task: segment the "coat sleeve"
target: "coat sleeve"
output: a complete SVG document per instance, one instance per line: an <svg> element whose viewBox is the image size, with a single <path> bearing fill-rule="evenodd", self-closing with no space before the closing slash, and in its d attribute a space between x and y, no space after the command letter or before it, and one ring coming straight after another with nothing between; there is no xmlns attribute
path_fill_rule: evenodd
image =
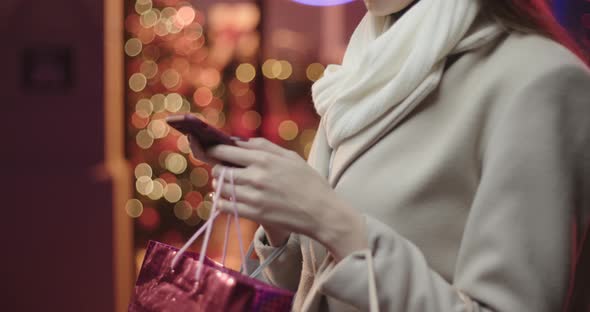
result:
<svg viewBox="0 0 590 312"><path fill-rule="evenodd" d="M262 271L263 279L267 282L275 286L293 291L297 290L301 274L302 266L302 254L298 235L292 233L287 242L286 248L280 256L273 261ZM253 242L256 254L257 254L261 263L272 254L277 249L266 243L266 236L263 228L259 227L255 234Z"/></svg>
<svg viewBox="0 0 590 312"><path fill-rule="evenodd" d="M391 228L367 216L370 250L373 255L380 311L487 311L552 312L561 310L567 292L571 265L571 235L573 217L588 208L587 193L590 163L590 79L587 71L580 66L556 68L545 75L532 79L496 110L484 145L481 178L465 227L452 281L445 280L430 268L426 259L418 248ZM345 258L319 277L320 290L323 294L351 304L364 311L368 310L368 275L366 261L362 252L357 252Z"/></svg>

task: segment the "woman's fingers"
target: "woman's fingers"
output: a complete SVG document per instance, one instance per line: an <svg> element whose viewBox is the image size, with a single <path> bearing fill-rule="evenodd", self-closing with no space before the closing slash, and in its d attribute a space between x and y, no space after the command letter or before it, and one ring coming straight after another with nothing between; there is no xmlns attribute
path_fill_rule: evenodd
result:
<svg viewBox="0 0 590 312"><path fill-rule="evenodd" d="M191 151L193 157L201 161L214 165L218 163L219 162L214 159L210 158L205 152L200 143L198 139L193 136L189 134L187 137Z"/></svg>
<svg viewBox="0 0 590 312"><path fill-rule="evenodd" d="M236 141L236 144L240 147L247 149L254 150L258 150L265 151L272 154L283 157L289 158L298 157L298 154L292 151L275 144L264 138L252 138L247 141Z"/></svg>
<svg viewBox="0 0 590 312"><path fill-rule="evenodd" d="M244 167L247 167L254 164L261 164L268 163L274 155L268 153L263 151L253 150L243 148L234 146L226 145L219 145L214 147L213 147L206 151L207 156L226 162Z"/></svg>
<svg viewBox="0 0 590 312"><path fill-rule="evenodd" d="M235 193L236 201L254 205L259 204L261 199L258 190L248 185L233 185L225 181L221 188L220 193L221 198L231 199ZM213 186L216 190L219 180L215 179L211 182Z"/></svg>
<svg viewBox="0 0 590 312"><path fill-rule="evenodd" d="M239 216L253 221L258 222L257 217L259 214L257 210L250 205L240 202L233 202L229 200L224 199L220 199L218 204L221 211L226 213L233 214L235 208L237 211Z"/></svg>

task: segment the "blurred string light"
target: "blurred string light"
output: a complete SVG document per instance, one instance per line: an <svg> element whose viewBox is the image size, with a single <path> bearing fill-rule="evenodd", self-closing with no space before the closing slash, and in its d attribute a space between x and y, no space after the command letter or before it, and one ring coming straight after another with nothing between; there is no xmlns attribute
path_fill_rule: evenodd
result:
<svg viewBox="0 0 590 312"><path fill-rule="evenodd" d="M197 208L197 214L200 218L204 220L208 220L210 216L210 214L212 207L212 202L208 201L202 201Z"/></svg>
<svg viewBox="0 0 590 312"><path fill-rule="evenodd" d="M139 147L143 149L147 149L151 147L154 141L154 138L150 135L148 131L144 129L141 129L136 135L136 143Z"/></svg>
<svg viewBox="0 0 590 312"><path fill-rule="evenodd" d="M170 129L169 127L164 120L158 119L157 120L153 120L149 123L147 128L148 132L149 135L155 139L159 139L163 138L168 135Z"/></svg>
<svg viewBox="0 0 590 312"><path fill-rule="evenodd" d="M139 39L135 38L131 38L125 43L124 48L125 51L127 55L133 57L138 55L141 53L143 45L141 41Z"/></svg>
<svg viewBox="0 0 590 312"><path fill-rule="evenodd" d="M320 79L323 75L325 68L322 64L317 63L313 63L308 66L306 70L306 74L307 78L311 81L316 81Z"/></svg>
<svg viewBox="0 0 590 312"><path fill-rule="evenodd" d="M140 68L140 72L149 79L150 79L154 78L157 74L159 69L157 63L152 60L146 60L141 64Z"/></svg>
<svg viewBox="0 0 590 312"><path fill-rule="evenodd" d="M187 136L186 136L182 135L184 136L179 136L177 140L177 149L183 153L188 154L191 152L190 147Z"/></svg>
<svg viewBox="0 0 590 312"><path fill-rule="evenodd" d="M153 231L154 230L159 226L160 222L160 216L157 210L151 207L144 207L142 215L138 218L138 222L140 226L142 226L145 230L149 231Z"/></svg>
<svg viewBox="0 0 590 312"><path fill-rule="evenodd" d="M149 118L152 113L154 108L152 102L148 99L143 98L136 102L135 110L138 115L139 116L143 118Z"/></svg>
<svg viewBox="0 0 590 312"><path fill-rule="evenodd" d="M167 201L171 203L175 203L177 202L181 199L182 195L182 191L179 185L175 183L168 183L164 188L164 197Z"/></svg>
<svg viewBox="0 0 590 312"><path fill-rule="evenodd" d="M286 120L282 122L281 122L278 129L279 135L282 139L288 141L292 140L296 138L299 130L297 125L294 121L290 120Z"/></svg>
<svg viewBox="0 0 590 312"><path fill-rule="evenodd" d="M148 194L148 197L152 200L157 200L161 198L164 194L164 186L167 184L161 179L156 179L154 180L153 181L153 187L152 191Z"/></svg>
<svg viewBox="0 0 590 312"><path fill-rule="evenodd" d="M146 86L147 82L147 78L143 74L139 73L135 73L130 77L129 81L129 85L130 89L136 92L139 92L143 90Z"/></svg>
<svg viewBox="0 0 590 312"><path fill-rule="evenodd" d="M131 118L131 122L134 127L138 129L142 129L146 127L148 125L149 121L149 117L146 117L142 116L137 112L136 112L132 114Z"/></svg>
<svg viewBox="0 0 590 312"><path fill-rule="evenodd" d="M150 165L146 163L139 163L135 168L134 173L136 178L138 179L143 176L150 178L152 177L153 171Z"/></svg>
<svg viewBox="0 0 590 312"><path fill-rule="evenodd" d="M239 65L236 69L236 76L238 80L244 83L246 83L250 82L254 79L256 75L256 71L255 67L251 64L247 63L244 63Z"/></svg>
<svg viewBox="0 0 590 312"><path fill-rule="evenodd" d="M190 218L193 213L193 209L189 202L184 200L177 203L176 203L173 209L174 213L174 214L178 219L182 220L186 220Z"/></svg>
<svg viewBox="0 0 590 312"><path fill-rule="evenodd" d="M157 113L158 112L163 112L165 109L165 96L162 94L154 94L150 99L153 106L153 111Z"/></svg>
<svg viewBox="0 0 590 312"><path fill-rule="evenodd" d="M254 130L261 126L262 119L261 115L257 112L253 110L250 110L245 112L242 116L241 120L243 127L249 130Z"/></svg>
<svg viewBox="0 0 590 312"><path fill-rule="evenodd" d="M137 0L135 4L135 10L138 14L142 15L146 13L152 9L152 5L153 5L151 0Z"/></svg>
<svg viewBox="0 0 590 312"><path fill-rule="evenodd" d="M153 182L151 178L146 176L140 176L136 181L136 188L137 192L143 195L147 195L153 191Z"/></svg>
<svg viewBox="0 0 590 312"><path fill-rule="evenodd" d="M210 104L213 98L213 96L212 92L209 88L205 87L200 87L194 92L193 97L194 102L199 106L204 107Z"/></svg>
<svg viewBox="0 0 590 312"><path fill-rule="evenodd" d="M137 218L141 216L143 212L143 206L142 202L137 199L132 199L128 200L125 206L125 210L128 215L133 218Z"/></svg>
<svg viewBox="0 0 590 312"><path fill-rule="evenodd" d="M285 80L291 77L293 70L291 63L285 60L268 59L263 63L262 70L264 76L269 79L276 79Z"/></svg>
<svg viewBox="0 0 590 312"><path fill-rule="evenodd" d="M169 153L165 160L166 168L171 172L176 174L180 174L184 172L186 170L187 166L187 161L185 157L177 153Z"/></svg>
<svg viewBox="0 0 590 312"><path fill-rule="evenodd" d="M190 180L193 184L195 186L199 188L203 187L207 185L209 180L209 176L208 171L201 167L197 167L192 170L190 174Z"/></svg>
<svg viewBox="0 0 590 312"><path fill-rule="evenodd" d="M181 95L177 93L169 93L165 98L165 108L170 112L176 113L177 112L181 109L183 103L183 99Z"/></svg>

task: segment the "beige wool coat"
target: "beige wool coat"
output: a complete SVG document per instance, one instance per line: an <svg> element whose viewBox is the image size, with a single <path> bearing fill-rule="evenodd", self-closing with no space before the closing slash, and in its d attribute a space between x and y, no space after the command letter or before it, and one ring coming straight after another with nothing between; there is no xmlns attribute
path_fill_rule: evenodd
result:
<svg viewBox="0 0 590 312"><path fill-rule="evenodd" d="M415 92L406 101L420 101L420 105L401 120L392 112L333 151L328 147L321 122L308 162L328 180L337 193L366 217L369 244L374 260L379 305L380 311L407 311L412 312L445 311L560 312L570 280L572 220L589 206L590 175L590 74L583 63L557 43L536 35L508 34L482 48L465 53L448 65L439 84L433 84ZM363 252L354 253L336 264L322 245L304 236L292 234L285 252L264 271L264 278L272 284L297 291L294 311L368 311L368 272ZM257 254L263 261L274 249L264 243L264 232L259 228L254 243Z"/></svg>

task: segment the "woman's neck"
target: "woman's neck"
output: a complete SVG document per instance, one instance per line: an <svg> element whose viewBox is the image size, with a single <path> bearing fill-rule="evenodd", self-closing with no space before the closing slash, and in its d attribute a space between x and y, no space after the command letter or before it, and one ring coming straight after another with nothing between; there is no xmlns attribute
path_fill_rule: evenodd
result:
<svg viewBox="0 0 590 312"><path fill-rule="evenodd" d="M409 10L418 2L421 0L414 0L405 8L398 12L391 14L392 19L395 20L399 19L402 16Z"/></svg>

